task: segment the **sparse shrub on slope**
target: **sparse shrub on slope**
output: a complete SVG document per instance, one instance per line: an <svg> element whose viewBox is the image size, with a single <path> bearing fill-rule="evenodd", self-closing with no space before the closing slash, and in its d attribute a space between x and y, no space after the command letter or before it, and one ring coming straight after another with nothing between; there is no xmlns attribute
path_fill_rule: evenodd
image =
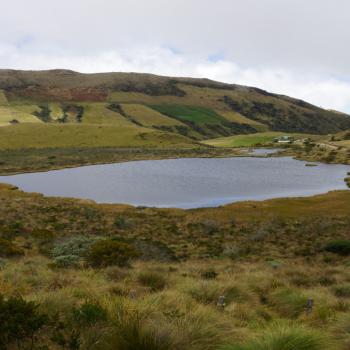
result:
<svg viewBox="0 0 350 350"><path fill-rule="evenodd" d="M5 239L0 238L0 257L9 258L23 255L24 254L23 250L15 245L12 241Z"/></svg>
<svg viewBox="0 0 350 350"><path fill-rule="evenodd" d="M23 344L28 341L28 349L32 349L35 342L35 335L44 325L47 319L45 315L40 314L38 311L38 306L33 302L28 302L20 298L11 297L7 301L0 294L0 349L3 350L8 349L11 344L16 343L19 349L20 349Z"/></svg>
<svg viewBox="0 0 350 350"><path fill-rule="evenodd" d="M221 348L221 350L322 350L331 349L329 342L319 332L307 329L301 326L275 323L255 339L249 341L242 345L231 345Z"/></svg>
<svg viewBox="0 0 350 350"><path fill-rule="evenodd" d="M91 326L99 322L102 322L107 320L107 312L98 304L96 303L86 302L78 308L74 308L73 311L74 320L79 324L83 326Z"/></svg>
<svg viewBox="0 0 350 350"><path fill-rule="evenodd" d="M329 242L325 247L324 249L329 252L335 253L336 254L345 256L350 255L350 240L336 240Z"/></svg>
<svg viewBox="0 0 350 350"><path fill-rule="evenodd" d="M139 256L139 252L129 244L115 241L114 240L106 239L94 243L91 247L89 251L87 252L86 259L89 264L94 267L102 267L116 265L121 267L128 266L131 260Z"/></svg>
<svg viewBox="0 0 350 350"><path fill-rule="evenodd" d="M59 267L66 268L79 266L78 265L80 261L90 249L92 245L101 239L100 237L82 236L76 236L68 239L62 242L56 243L51 252L54 262L54 267Z"/></svg>

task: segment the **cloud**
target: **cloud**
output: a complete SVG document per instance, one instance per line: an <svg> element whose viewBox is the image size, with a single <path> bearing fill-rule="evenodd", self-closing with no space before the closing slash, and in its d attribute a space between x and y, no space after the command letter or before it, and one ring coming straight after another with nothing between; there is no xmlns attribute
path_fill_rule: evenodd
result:
<svg viewBox="0 0 350 350"><path fill-rule="evenodd" d="M350 82L340 80L333 77L310 74L303 72L284 69L264 69L257 67L243 67L232 61L220 59L214 60L207 57L200 58L196 56L187 55L171 48L163 47L146 47L120 51L112 51L98 52L94 54L84 55L63 52L58 50L50 54L46 54L33 50L23 53L23 49L8 45L0 45L0 61L5 68L24 69L50 69L61 68L70 69L86 73L99 72L110 72L114 71L151 73L172 76L185 76L204 77L219 81L258 87L269 91L302 99L321 107L350 113Z"/></svg>
<svg viewBox="0 0 350 350"><path fill-rule="evenodd" d="M301 98L318 105L350 112L350 95L349 91L350 71L350 28L349 24L350 2L346 0L321 1L317 0L217 0L179 0L175 1L153 0L130 0L126 1L104 0L62 0L58 2L43 0L11 0L3 3L0 12L0 68L33 69L65 68L86 72L125 71L148 72L162 75L205 77L227 82L255 86L271 91Z"/></svg>

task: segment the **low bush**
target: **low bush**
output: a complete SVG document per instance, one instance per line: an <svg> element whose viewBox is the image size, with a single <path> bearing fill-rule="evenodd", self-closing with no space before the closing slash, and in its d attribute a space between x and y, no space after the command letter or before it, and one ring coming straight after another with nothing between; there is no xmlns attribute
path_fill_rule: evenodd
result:
<svg viewBox="0 0 350 350"><path fill-rule="evenodd" d="M329 252L344 256L350 255L350 240L334 240L336 241L332 241L327 244L324 249Z"/></svg>
<svg viewBox="0 0 350 350"><path fill-rule="evenodd" d="M201 277L204 279L217 279L215 278L219 275L218 274L214 269L209 269L205 271L202 271L201 273Z"/></svg>
<svg viewBox="0 0 350 350"><path fill-rule="evenodd" d="M165 277L161 274L155 271L142 271L138 276L138 282L142 285L148 287L153 291L158 291L162 290L166 287L167 283L167 281Z"/></svg>
<svg viewBox="0 0 350 350"><path fill-rule="evenodd" d="M107 312L98 304L96 303L86 302L78 308L74 308L73 311L73 315L76 322L81 325L86 326L91 326L99 322L102 322L107 320Z"/></svg>
<svg viewBox="0 0 350 350"><path fill-rule="evenodd" d="M59 256L53 259L53 264L52 262L51 267L56 268L73 268L78 266L79 264L79 257L75 255L66 255L62 256Z"/></svg>
<svg viewBox="0 0 350 350"><path fill-rule="evenodd" d="M89 250L86 255L86 259L89 264L94 267L103 267L116 265L120 267L124 267L129 265L131 260L139 256L139 253L130 245L126 243L119 242L112 240L109 239L105 240L101 240L94 243Z"/></svg>
<svg viewBox="0 0 350 350"><path fill-rule="evenodd" d="M83 257L95 242L102 239L100 237L84 236L74 236L57 243L56 243L51 252L52 256L56 258L62 256L72 256Z"/></svg>
<svg viewBox="0 0 350 350"><path fill-rule="evenodd" d="M20 248L15 245L12 241L5 239L0 238L0 257L7 258L9 258L23 255L24 253L24 251Z"/></svg>
<svg viewBox="0 0 350 350"><path fill-rule="evenodd" d="M28 302L21 298L12 297L6 300L3 296L0 295L0 349L8 349L11 344L16 342L19 349L22 343L29 341L32 345L28 347L30 350L35 342L35 334L44 326L47 321L47 317L45 315L38 313L38 305L33 302Z"/></svg>

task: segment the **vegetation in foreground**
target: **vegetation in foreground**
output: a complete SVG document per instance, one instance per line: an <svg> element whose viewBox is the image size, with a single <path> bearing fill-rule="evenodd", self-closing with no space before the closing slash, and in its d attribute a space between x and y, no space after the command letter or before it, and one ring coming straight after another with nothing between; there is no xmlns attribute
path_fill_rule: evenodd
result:
<svg viewBox="0 0 350 350"><path fill-rule="evenodd" d="M58 198L47 198L37 194L24 193L9 185L0 185L0 349L115 349L125 350L148 349L279 350L348 349L350 344L350 275L349 271L350 255L350 191L340 191L314 197L239 203L217 208L192 210L141 208L117 205L98 205L89 201Z"/></svg>

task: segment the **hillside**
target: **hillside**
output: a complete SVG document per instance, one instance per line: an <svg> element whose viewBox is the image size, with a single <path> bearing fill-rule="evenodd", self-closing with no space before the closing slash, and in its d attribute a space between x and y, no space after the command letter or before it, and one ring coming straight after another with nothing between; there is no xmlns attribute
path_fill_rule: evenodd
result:
<svg viewBox="0 0 350 350"><path fill-rule="evenodd" d="M241 134L271 131L318 134L336 133L350 128L350 117L344 114L319 108L303 101L271 93L255 88L217 82L205 79L163 77L149 74L121 73L84 74L66 70L30 71L0 70L0 126L11 126L20 123L53 124L71 124L110 125L124 133L124 128L147 133L161 132L165 135L172 134L182 135L189 142Z"/></svg>

